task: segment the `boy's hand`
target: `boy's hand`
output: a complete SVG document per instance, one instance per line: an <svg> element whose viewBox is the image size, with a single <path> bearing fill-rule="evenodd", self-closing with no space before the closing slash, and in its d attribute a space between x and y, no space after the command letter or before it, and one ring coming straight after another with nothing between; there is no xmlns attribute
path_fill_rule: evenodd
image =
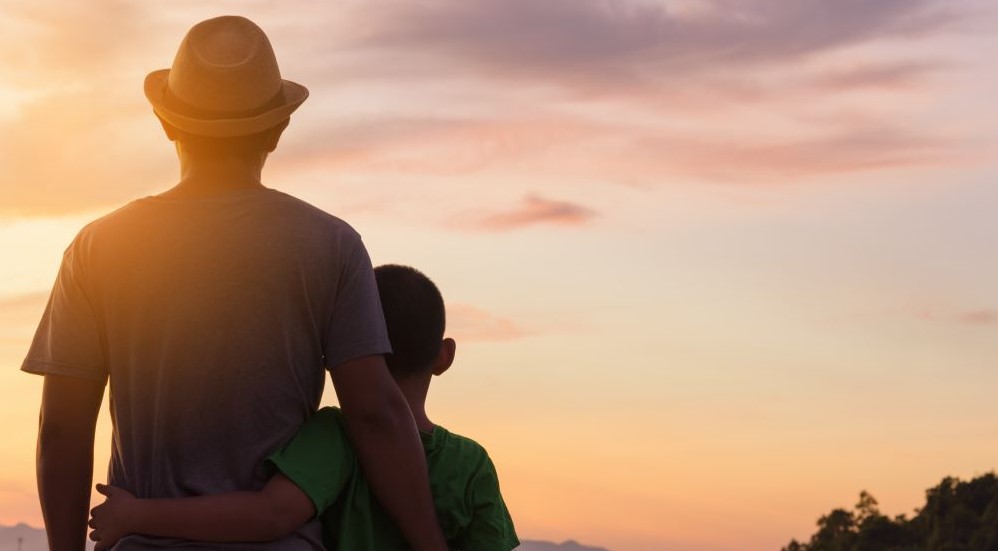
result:
<svg viewBox="0 0 998 551"><path fill-rule="evenodd" d="M91 510L91 518L88 524L92 530L89 537L92 541L96 542L95 551L102 551L112 548L122 537L131 533L130 516L134 509L138 500L129 492L120 488L101 484L96 484L97 491L106 497L105 501Z"/></svg>

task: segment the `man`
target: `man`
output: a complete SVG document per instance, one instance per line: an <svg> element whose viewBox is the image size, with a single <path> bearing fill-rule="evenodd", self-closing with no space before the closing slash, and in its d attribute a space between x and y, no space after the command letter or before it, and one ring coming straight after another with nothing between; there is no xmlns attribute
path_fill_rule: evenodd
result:
<svg viewBox="0 0 998 551"><path fill-rule="evenodd" d="M144 90L169 139L175 142L180 164L181 182L164 193L133 202L85 227L67 250L48 305L22 369L45 376L39 428L37 467L39 494L52 551L84 549L90 492L95 422L108 381L114 432L109 482L142 497L177 497L259 489L264 482L263 459L286 441L318 407L326 368L330 372L352 439L374 490L416 551L447 549L435 518L421 443L407 405L380 356L390 350L369 257L357 233L342 221L285 194L264 187L260 177L267 154L275 148L292 112L308 97L306 88L281 78L273 51L264 32L246 18L225 16L198 23L184 37L171 69L150 73ZM321 549L319 526L314 520L287 538L264 546L232 545L228 548ZM198 548L190 542L133 536L123 539L116 549Z"/></svg>

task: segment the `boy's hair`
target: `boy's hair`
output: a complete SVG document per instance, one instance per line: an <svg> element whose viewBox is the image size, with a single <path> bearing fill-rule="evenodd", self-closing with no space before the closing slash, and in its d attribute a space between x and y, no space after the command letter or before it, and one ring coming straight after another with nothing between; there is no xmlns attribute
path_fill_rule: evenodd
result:
<svg viewBox="0 0 998 551"><path fill-rule="evenodd" d="M438 289L430 279L412 267L397 265L381 265L374 270L389 338L394 353L386 355L386 363L395 376L415 374L427 369L439 353L445 329L445 312L443 299Z"/></svg>

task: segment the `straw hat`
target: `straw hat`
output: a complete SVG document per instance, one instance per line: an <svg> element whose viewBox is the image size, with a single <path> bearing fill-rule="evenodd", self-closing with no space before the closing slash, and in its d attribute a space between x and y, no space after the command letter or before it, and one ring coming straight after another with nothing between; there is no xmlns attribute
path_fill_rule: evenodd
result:
<svg viewBox="0 0 998 551"><path fill-rule="evenodd" d="M282 79L272 47L265 33L250 20L237 16L223 16L203 21L191 28L181 43L171 68L154 71L145 78L144 90L156 113L166 122L183 131L197 135L213 137L233 137L261 132L284 121L308 97L308 90L299 84Z"/></svg>

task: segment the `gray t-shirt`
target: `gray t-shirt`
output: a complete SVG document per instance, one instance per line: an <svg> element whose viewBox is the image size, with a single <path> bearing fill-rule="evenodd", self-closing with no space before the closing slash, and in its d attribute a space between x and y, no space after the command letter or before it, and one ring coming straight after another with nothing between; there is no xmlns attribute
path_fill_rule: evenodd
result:
<svg viewBox="0 0 998 551"><path fill-rule="evenodd" d="M115 429L108 483L127 489L139 497L181 497L260 488L265 483L264 458L287 443L319 405L326 369L351 359L390 351L371 263L358 234L344 222L304 202L272 189L257 189L207 198L187 199L149 197L135 201L85 227L67 250L47 307L22 369L30 373L66 375L110 382L110 406ZM321 549L319 527L313 522L282 542L253 546L212 544L209 548L268 549ZM171 546L196 547L187 542L132 536L123 540L116 550Z"/></svg>

